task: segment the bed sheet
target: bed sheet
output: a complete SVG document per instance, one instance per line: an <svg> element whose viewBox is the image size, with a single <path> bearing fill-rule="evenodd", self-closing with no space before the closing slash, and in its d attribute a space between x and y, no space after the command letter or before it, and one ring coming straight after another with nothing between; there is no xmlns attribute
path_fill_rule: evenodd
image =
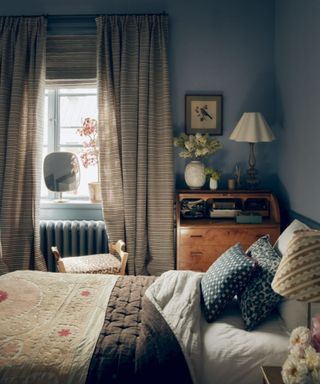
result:
<svg viewBox="0 0 320 384"><path fill-rule="evenodd" d="M200 380L201 384L254 384L262 382L261 365L282 365L288 355L289 334L281 318L276 314L272 315L263 323L253 331L249 332L245 330L238 305L235 300L227 308L223 316L213 323L208 324L202 315L201 318L202 350L201 352L202 370L202 376Z"/></svg>

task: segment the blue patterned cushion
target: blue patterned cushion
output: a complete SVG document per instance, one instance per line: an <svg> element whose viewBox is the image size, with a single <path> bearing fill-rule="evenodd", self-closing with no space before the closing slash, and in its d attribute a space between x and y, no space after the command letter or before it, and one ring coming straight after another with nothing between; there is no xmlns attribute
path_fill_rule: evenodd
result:
<svg viewBox="0 0 320 384"><path fill-rule="evenodd" d="M257 240L247 251L248 255L252 257L258 263L258 267L253 278L244 290L238 295L242 316L247 330L252 330L268 316L274 309L281 299L281 296L274 292L271 286L272 281L281 259L277 252L273 248L270 242L269 234Z"/></svg>
<svg viewBox="0 0 320 384"><path fill-rule="evenodd" d="M222 312L228 302L234 297L236 293L243 289L251 277L255 267L255 262L246 256L240 244L239 243L229 249L214 262L202 278L201 282L202 302L205 316L207 321L210 322L214 321Z"/></svg>

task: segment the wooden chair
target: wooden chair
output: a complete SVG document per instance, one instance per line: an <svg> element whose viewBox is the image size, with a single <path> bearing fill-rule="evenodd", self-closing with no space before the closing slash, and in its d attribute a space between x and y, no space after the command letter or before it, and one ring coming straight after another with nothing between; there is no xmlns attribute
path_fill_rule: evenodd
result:
<svg viewBox="0 0 320 384"><path fill-rule="evenodd" d="M125 244L121 239L117 243L109 245L111 253L105 254L99 254L82 256L68 257L62 258L58 249L56 246L51 247L51 250L55 258L58 271L65 273L80 273L103 274L111 274L124 275L128 257L128 253L124 251ZM113 253L117 253L118 257L113 254Z"/></svg>

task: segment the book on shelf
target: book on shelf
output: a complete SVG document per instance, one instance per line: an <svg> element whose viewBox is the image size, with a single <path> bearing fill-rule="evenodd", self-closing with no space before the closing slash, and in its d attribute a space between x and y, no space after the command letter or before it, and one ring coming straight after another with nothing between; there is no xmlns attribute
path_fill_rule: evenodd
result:
<svg viewBox="0 0 320 384"><path fill-rule="evenodd" d="M210 213L210 218L233 218L237 216L241 211L242 210L234 209L212 209L214 210L210 210L209 215Z"/></svg>
<svg viewBox="0 0 320 384"><path fill-rule="evenodd" d="M232 201L214 201L212 204L212 208L215 209L235 209L236 207L236 202Z"/></svg>
<svg viewBox="0 0 320 384"><path fill-rule="evenodd" d="M238 198L219 198L215 199L212 199L208 205L214 209L241 209L242 207L242 201Z"/></svg>

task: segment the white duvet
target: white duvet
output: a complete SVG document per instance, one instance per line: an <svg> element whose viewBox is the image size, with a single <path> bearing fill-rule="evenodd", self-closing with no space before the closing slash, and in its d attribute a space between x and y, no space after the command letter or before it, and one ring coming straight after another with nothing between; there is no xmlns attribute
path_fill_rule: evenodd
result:
<svg viewBox="0 0 320 384"><path fill-rule="evenodd" d="M242 319L236 302L230 303L223 316L210 325L203 318L200 307L200 282L202 274L188 271L169 271L164 274L147 290L146 295L154 303L177 337L190 369L195 384L254 384L262 382L260 367L264 365L282 365L288 354L288 341L289 335L280 317L276 316L271 317L254 331L250 332L245 331Z"/></svg>

